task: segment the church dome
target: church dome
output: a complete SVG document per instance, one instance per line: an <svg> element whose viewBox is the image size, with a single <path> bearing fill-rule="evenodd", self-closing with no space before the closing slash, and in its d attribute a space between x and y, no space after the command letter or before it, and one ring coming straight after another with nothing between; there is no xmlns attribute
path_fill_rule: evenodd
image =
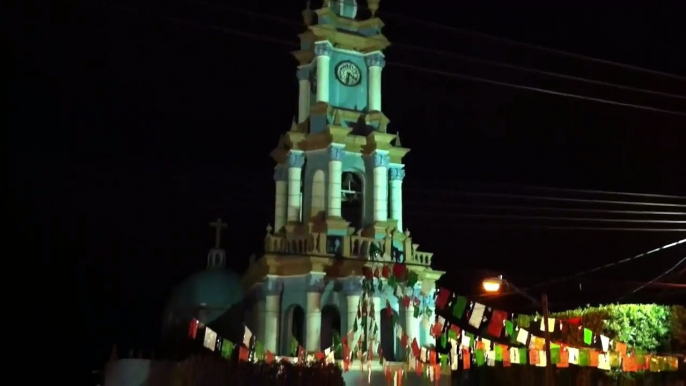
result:
<svg viewBox="0 0 686 386"><path fill-rule="evenodd" d="M185 322L194 317L199 319L203 324L209 324L221 316L229 309L243 300L243 289L241 283L241 277L236 273L224 268L225 250L216 248L208 254L208 268L192 275L174 289L166 306L165 323Z"/></svg>

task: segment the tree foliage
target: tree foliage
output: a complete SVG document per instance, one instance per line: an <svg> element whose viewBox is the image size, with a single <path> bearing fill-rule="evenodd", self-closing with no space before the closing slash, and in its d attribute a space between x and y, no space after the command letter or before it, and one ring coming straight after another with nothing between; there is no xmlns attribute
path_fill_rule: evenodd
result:
<svg viewBox="0 0 686 386"><path fill-rule="evenodd" d="M666 306L651 304L613 304L597 307L586 307L553 314L552 316L563 320L568 319L579 318L582 326L589 329L598 334L602 334L625 343L638 350L647 351L672 351L686 346L686 309L682 306ZM582 336L570 333L567 337L570 344L581 344Z"/></svg>

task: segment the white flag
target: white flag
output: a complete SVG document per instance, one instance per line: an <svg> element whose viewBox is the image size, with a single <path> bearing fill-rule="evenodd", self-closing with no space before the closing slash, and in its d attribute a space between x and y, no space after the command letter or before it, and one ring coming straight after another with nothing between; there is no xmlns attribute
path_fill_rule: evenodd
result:
<svg viewBox="0 0 686 386"><path fill-rule="evenodd" d="M568 362L571 364L578 364L579 352L579 348L567 347L567 350L569 354L569 358Z"/></svg>
<svg viewBox="0 0 686 386"><path fill-rule="evenodd" d="M555 319L553 318L548 318L548 331L550 332L554 331L555 327ZM542 318L541 321L540 325L540 329L541 331L545 331L545 318Z"/></svg>
<svg viewBox="0 0 686 386"><path fill-rule="evenodd" d="M609 337L602 335L600 336L602 347L602 351L604 352L608 352L609 350L609 341L610 341Z"/></svg>
<svg viewBox="0 0 686 386"><path fill-rule="evenodd" d="M480 327L485 310L485 305L475 302L469 321L470 325L476 328Z"/></svg>
<svg viewBox="0 0 686 386"><path fill-rule="evenodd" d="M253 335L249 328L246 325L244 331L243 344L248 348L250 348L250 345L251 339Z"/></svg>
<svg viewBox="0 0 686 386"><path fill-rule="evenodd" d="M517 342L522 343L520 344L526 345L528 338L528 331L522 328L520 328L518 332L517 338Z"/></svg>
<svg viewBox="0 0 686 386"><path fill-rule="evenodd" d="M208 327L205 328L205 333L203 345L212 351L216 351L215 350L217 339L217 333L212 330Z"/></svg>
<svg viewBox="0 0 686 386"><path fill-rule="evenodd" d="M598 359L598 364L597 368L603 370L610 370L610 364L609 353L600 353Z"/></svg>
<svg viewBox="0 0 686 386"><path fill-rule="evenodd" d="M541 367L546 367L547 365L547 359L545 350L539 350L539 360L536 366Z"/></svg>
<svg viewBox="0 0 686 386"><path fill-rule="evenodd" d="M520 360L519 349L515 347L512 347L508 350L510 350L510 362L514 364L520 364Z"/></svg>

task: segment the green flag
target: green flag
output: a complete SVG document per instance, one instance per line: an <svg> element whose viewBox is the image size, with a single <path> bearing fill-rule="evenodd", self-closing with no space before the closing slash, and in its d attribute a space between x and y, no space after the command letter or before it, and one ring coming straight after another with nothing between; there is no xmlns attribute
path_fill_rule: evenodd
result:
<svg viewBox="0 0 686 386"><path fill-rule="evenodd" d="M514 325L512 322L512 321L507 320L505 323L505 327L507 336L512 337L514 334Z"/></svg>
<svg viewBox="0 0 686 386"><path fill-rule="evenodd" d="M290 348L290 352L291 356L296 357L298 354L298 350L299 344L296 338L292 336Z"/></svg>
<svg viewBox="0 0 686 386"><path fill-rule="evenodd" d="M475 354L476 360L476 362L478 366L483 366L485 363L485 355L484 350L480 349L477 349Z"/></svg>
<svg viewBox="0 0 686 386"><path fill-rule="evenodd" d="M527 364L528 362L528 352L526 348L523 347L518 349L519 351L519 356L520 364Z"/></svg>
<svg viewBox="0 0 686 386"><path fill-rule="evenodd" d="M257 360L263 360L265 355L264 346L261 341L257 340L255 343L255 356Z"/></svg>
<svg viewBox="0 0 686 386"><path fill-rule="evenodd" d="M584 328L584 342L586 345L590 345L592 342L593 333L592 332L590 329Z"/></svg>
<svg viewBox="0 0 686 386"><path fill-rule="evenodd" d="M579 356L578 365L581 366L589 366L590 364L590 351L587 349L580 349Z"/></svg>
<svg viewBox="0 0 686 386"><path fill-rule="evenodd" d="M452 312L454 317L458 319L461 319L464 313L467 304L467 300L465 297L459 296L458 296L453 307L453 308Z"/></svg>
<svg viewBox="0 0 686 386"><path fill-rule="evenodd" d="M228 340L227 339L223 339L222 343L221 356L224 358L228 359L230 358L234 348L234 344Z"/></svg>
<svg viewBox="0 0 686 386"><path fill-rule="evenodd" d="M503 357L503 346L499 344L496 344L495 347L495 360L498 361L502 361Z"/></svg>
<svg viewBox="0 0 686 386"><path fill-rule="evenodd" d="M560 347L553 347L555 348L551 348L551 360L552 364L556 364L560 363Z"/></svg>

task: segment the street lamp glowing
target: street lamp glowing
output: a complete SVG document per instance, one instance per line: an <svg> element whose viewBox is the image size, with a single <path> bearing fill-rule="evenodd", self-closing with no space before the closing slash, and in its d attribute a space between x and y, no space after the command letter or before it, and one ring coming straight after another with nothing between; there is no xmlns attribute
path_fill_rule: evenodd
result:
<svg viewBox="0 0 686 386"><path fill-rule="evenodd" d="M498 277L494 277L492 278L488 278L483 280L482 284L485 291L490 292L495 292L499 291L502 284L502 279Z"/></svg>

